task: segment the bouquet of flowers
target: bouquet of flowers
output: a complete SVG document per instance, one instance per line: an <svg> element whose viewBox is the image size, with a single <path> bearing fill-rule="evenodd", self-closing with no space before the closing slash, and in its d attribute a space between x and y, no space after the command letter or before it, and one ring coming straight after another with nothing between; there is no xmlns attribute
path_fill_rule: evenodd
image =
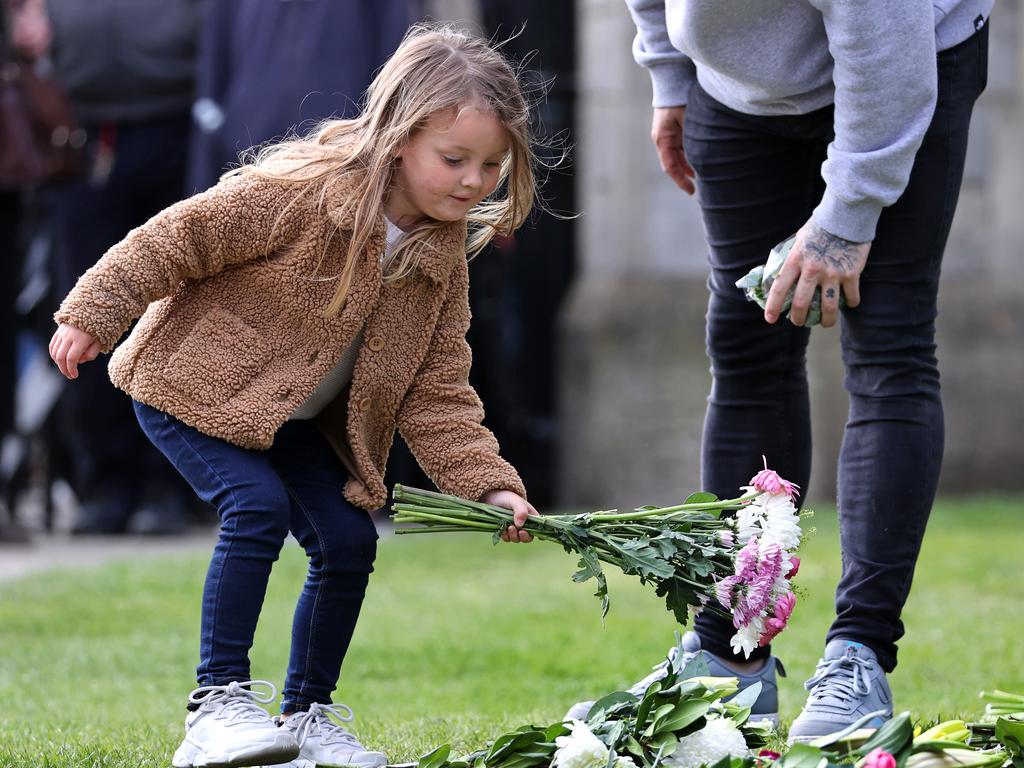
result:
<svg viewBox="0 0 1024 768"><path fill-rule="evenodd" d="M666 678L653 683L641 697L622 691L611 693L594 703L585 721L575 720L543 726L525 725L494 740L487 748L459 757L452 757L450 745L443 745L419 759L417 768L596 768L697 768L750 757L750 748L764 745L773 732L770 723L749 723L750 709L760 692L760 682L736 695L738 679L709 677L706 664L699 658L682 667L683 652L669 655Z"/></svg>
<svg viewBox="0 0 1024 768"><path fill-rule="evenodd" d="M545 726L525 725L492 741L486 748L455 758L446 743L405 768L1022 768L1024 764L1024 714L1012 711L1024 703L1024 697L999 691L981 694L1000 711L995 725L952 720L941 722L925 730L914 727L910 712L901 712L873 732L862 727L885 712L871 712L844 730L812 742L784 747L770 722L750 722L750 708L762 690L759 682L737 694L738 679L707 677L707 666L699 657L680 669L683 653L669 654L666 678L654 682L641 697L622 691L609 694L594 703L585 721L567 721Z"/></svg>
<svg viewBox="0 0 1024 768"><path fill-rule="evenodd" d="M791 581L798 571L799 559L793 555L801 540L800 519L794 501L798 488L764 465L765 469L755 475L737 498L722 501L707 493L692 494L683 504L665 507L642 507L626 512L612 510L574 515L530 516L523 527L537 539L560 543L565 550L579 556L579 569L572 578L579 583L595 578L604 616L610 604L603 562L654 586L681 625L692 615L706 608L728 613L737 631L732 640L733 648L748 655L759 645L766 644L785 628L796 603ZM392 496L396 534L475 531L491 533L495 543L513 520L510 510L452 496L396 485Z"/></svg>
<svg viewBox="0 0 1024 768"><path fill-rule="evenodd" d="M755 302L763 309L766 305L769 292L795 242L795 235L772 248L765 264L754 268L734 284L743 290L747 299ZM804 325L808 327L821 323L821 287L814 292ZM786 314L790 310L795 289L795 285L789 291L783 303L782 312ZM839 303L840 309L846 306L845 297L840 291Z"/></svg>

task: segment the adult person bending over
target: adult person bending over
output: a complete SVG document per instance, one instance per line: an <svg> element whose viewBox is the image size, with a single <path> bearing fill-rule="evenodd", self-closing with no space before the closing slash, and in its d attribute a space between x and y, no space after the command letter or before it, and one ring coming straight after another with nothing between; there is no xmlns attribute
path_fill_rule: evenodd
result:
<svg viewBox="0 0 1024 768"><path fill-rule="evenodd" d="M842 575L836 593L836 617L826 636L825 655L808 681L809 699L790 729L790 740L805 740L841 729L871 711L893 709L885 674L895 669L901 617L937 484L943 449L943 419L934 336L940 265L960 186L972 108L986 81L987 19L995 0L729 0L626 0L638 30L632 52L654 82L652 137L664 171L701 205L710 262L707 344L713 376L702 445L702 487L725 496L755 473L762 452L780 473L806 488L810 472L811 439L805 353L809 332L804 323L812 295L822 290L822 326L842 321L840 339L850 405L838 466ZM775 660L765 646L744 663L730 652L731 624L705 612L683 644L688 653L703 652L711 665L741 673L741 683L766 682L758 708L766 715L776 713ZM796 240L763 312L734 286L737 279L765 260L771 247L796 233ZM783 297L795 285L792 312L780 321Z"/></svg>

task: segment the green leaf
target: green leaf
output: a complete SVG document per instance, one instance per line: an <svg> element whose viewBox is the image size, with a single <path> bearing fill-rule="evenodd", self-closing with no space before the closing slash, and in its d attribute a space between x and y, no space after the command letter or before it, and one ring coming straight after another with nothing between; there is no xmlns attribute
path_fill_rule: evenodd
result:
<svg viewBox="0 0 1024 768"><path fill-rule="evenodd" d="M609 714L617 711L629 705L635 704L640 700L634 695L625 691L618 691L607 695L595 702L592 706L587 716L587 723L596 722L604 718Z"/></svg>
<svg viewBox="0 0 1024 768"><path fill-rule="evenodd" d="M647 728L643 730L643 737L649 739L656 733L661 720L671 712L674 708L676 704L668 703L657 707L650 718L650 723Z"/></svg>
<svg viewBox="0 0 1024 768"><path fill-rule="evenodd" d="M705 695L708 691L707 687L697 680L689 679L684 679L665 689L659 694L663 696L673 695L678 699L688 699Z"/></svg>
<svg viewBox="0 0 1024 768"><path fill-rule="evenodd" d="M677 736L671 732L667 732L656 735L650 742L650 747L655 750L660 752L662 757L667 757L675 752L678 746L679 740Z"/></svg>
<svg viewBox="0 0 1024 768"><path fill-rule="evenodd" d="M828 759L820 749L806 744L794 743L777 764L781 768L824 768L828 763Z"/></svg>
<svg viewBox="0 0 1024 768"><path fill-rule="evenodd" d="M656 547L651 546L650 540L644 537L633 540L628 540L620 545L620 552L624 561L622 569L627 573L634 571L643 575L662 578L669 578L676 572L673 564L663 559Z"/></svg>
<svg viewBox="0 0 1024 768"><path fill-rule="evenodd" d="M1021 756L1024 749L1024 718L1019 718L1015 716L1003 716L996 719L995 736L1003 745L1012 757Z"/></svg>
<svg viewBox="0 0 1024 768"><path fill-rule="evenodd" d="M715 494L704 491L696 492L687 497L683 504L714 503L719 500Z"/></svg>
<svg viewBox="0 0 1024 768"><path fill-rule="evenodd" d="M648 688L640 702L637 710L635 732L640 733L646 724L651 710L656 702L658 693L662 688L662 681L654 681Z"/></svg>
<svg viewBox="0 0 1024 768"><path fill-rule="evenodd" d="M581 583L593 577L597 577L601 575L603 571L596 552L590 547L584 547L579 550L580 558L578 563L579 571L574 574L573 581Z"/></svg>
<svg viewBox="0 0 1024 768"><path fill-rule="evenodd" d="M638 757L644 757L644 749L640 743L632 736L628 736L624 742L624 750Z"/></svg>
<svg viewBox="0 0 1024 768"><path fill-rule="evenodd" d="M752 707L761 693L762 687L762 683L759 681L744 689L731 699L729 703L735 706L742 708Z"/></svg>
<svg viewBox="0 0 1024 768"><path fill-rule="evenodd" d="M894 755L900 752L913 740L913 730L909 712L902 712L883 724L855 753L862 755L866 755L874 749L879 748Z"/></svg>
<svg viewBox="0 0 1024 768"><path fill-rule="evenodd" d="M418 768L439 768L447 764L451 751L451 746L448 744L444 744L419 758L418 764Z"/></svg>
<svg viewBox="0 0 1024 768"><path fill-rule="evenodd" d="M689 619L689 605L698 603L692 587L681 580L673 577L666 579L658 584L656 591L657 596L664 596L667 608L672 611L678 623L685 626Z"/></svg>
<svg viewBox="0 0 1024 768"><path fill-rule="evenodd" d="M657 733L681 731L704 716L709 711L711 703L702 699L680 701L673 709L656 727Z"/></svg>
<svg viewBox="0 0 1024 768"><path fill-rule="evenodd" d="M504 735L495 741L486 757L487 765L493 765L509 757L514 753L522 751L544 741L544 733L529 726L525 726L519 731Z"/></svg>
<svg viewBox="0 0 1024 768"><path fill-rule="evenodd" d="M710 676L710 670L703 654L698 654L678 672L678 678L683 680L697 677L701 677ZM683 652L678 652L677 659L682 660L684 656Z"/></svg>
<svg viewBox="0 0 1024 768"><path fill-rule="evenodd" d="M732 720L737 727L741 726L747 721L750 716L752 711L752 707L732 707L731 702L726 705L728 718Z"/></svg>
<svg viewBox="0 0 1024 768"><path fill-rule="evenodd" d="M558 736L568 735L571 731L564 723L555 723L547 728L544 733L544 741L553 743Z"/></svg>

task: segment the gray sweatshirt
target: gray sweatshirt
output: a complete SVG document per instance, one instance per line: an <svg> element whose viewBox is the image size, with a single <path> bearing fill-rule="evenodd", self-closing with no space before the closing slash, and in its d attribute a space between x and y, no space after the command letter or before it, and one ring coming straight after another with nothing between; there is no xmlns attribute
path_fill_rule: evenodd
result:
<svg viewBox="0 0 1024 768"><path fill-rule="evenodd" d="M684 106L694 80L713 98L732 109L753 115L799 115L834 103L835 135L822 168L827 191L812 215L817 224L830 233L857 242L872 241L881 209L896 202L907 184L913 161L933 115L937 94L936 53L966 40L986 21L995 0L626 0L638 31L632 48L636 61L648 69L653 83L654 107Z"/></svg>

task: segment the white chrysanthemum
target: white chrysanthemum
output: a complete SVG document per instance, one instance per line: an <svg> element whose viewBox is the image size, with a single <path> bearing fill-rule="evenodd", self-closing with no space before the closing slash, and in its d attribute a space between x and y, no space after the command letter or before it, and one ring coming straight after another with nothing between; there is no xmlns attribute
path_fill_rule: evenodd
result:
<svg viewBox="0 0 1024 768"><path fill-rule="evenodd" d="M740 508L736 511L737 538L738 545L742 546L746 544L752 536L758 536L761 532L761 522L765 515L764 502L768 494L762 494ZM742 489L745 493L754 491L753 487L747 486Z"/></svg>
<svg viewBox="0 0 1024 768"><path fill-rule="evenodd" d="M758 647L760 639L765 630L765 621L764 616L757 616L749 624L743 627L739 628L730 641L731 647L734 654L743 653L745 657L749 657L752 651Z"/></svg>
<svg viewBox="0 0 1024 768"><path fill-rule="evenodd" d="M726 757L743 757L749 754L747 746L742 734L732 720L727 718L714 718L708 720L706 726L700 730L681 739L675 752L665 760L665 765L671 768L698 768L712 765Z"/></svg>
<svg viewBox="0 0 1024 768"><path fill-rule="evenodd" d="M591 732L584 722L572 719L571 735L555 737L556 748L553 763L556 768L605 768L608 762L609 751L605 744ZM627 757L618 756L615 762L616 768L636 768L635 763Z"/></svg>
<svg viewBox="0 0 1024 768"><path fill-rule="evenodd" d="M761 548L763 552L767 546L776 545L783 551L791 551L796 549L800 542L801 532L799 524L799 516L791 498L787 495L771 495L765 494L754 501L763 502L760 506L763 513L758 521L761 529Z"/></svg>

